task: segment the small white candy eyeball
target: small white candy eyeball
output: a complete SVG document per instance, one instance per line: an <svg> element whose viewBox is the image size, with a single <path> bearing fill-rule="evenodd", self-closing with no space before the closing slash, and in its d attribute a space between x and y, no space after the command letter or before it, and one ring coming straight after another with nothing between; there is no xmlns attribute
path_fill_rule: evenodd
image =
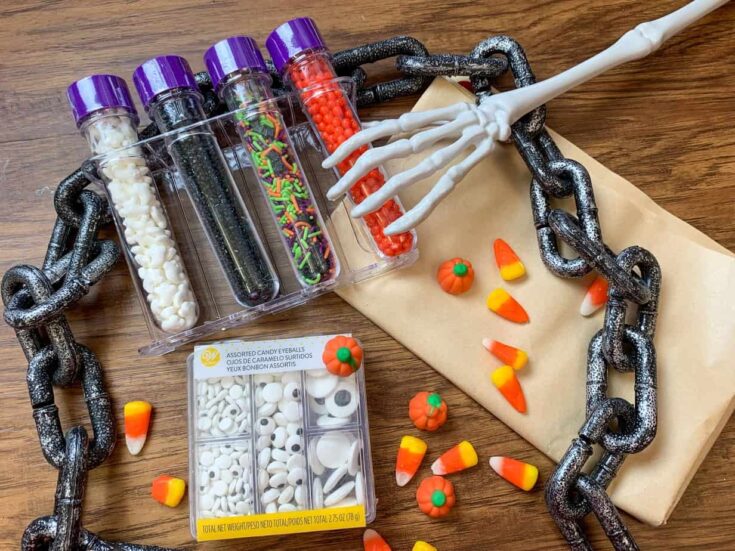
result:
<svg viewBox="0 0 735 551"><path fill-rule="evenodd" d="M287 480L288 474L284 471L279 471L272 475L269 480L269 485L273 488L281 489L287 484Z"/></svg>
<svg viewBox="0 0 735 551"><path fill-rule="evenodd" d="M287 452L295 454L301 453L303 450L303 439L299 436L294 434L288 437L286 441L285 448Z"/></svg>
<svg viewBox="0 0 735 551"><path fill-rule="evenodd" d="M283 386L279 383L269 383L263 388L262 395L266 402L277 403L282 399L283 395Z"/></svg>
<svg viewBox="0 0 735 551"><path fill-rule="evenodd" d="M301 486L304 482L306 478L306 471L302 468L298 467L290 471L287 476L287 481L290 485L295 486Z"/></svg>
<svg viewBox="0 0 735 551"><path fill-rule="evenodd" d="M273 418L267 417L261 417L257 423L257 428L258 434L267 436L272 434L276 428L276 424Z"/></svg>
<svg viewBox="0 0 735 551"><path fill-rule="evenodd" d="M283 394L284 398L288 400L300 400L301 396L301 391L300 393L299 385L295 382L290 382L284 387Z"/></svg>
<svg viewBox="0 0 735 551"><path fill-rule="evenodd" d="M277 427L270 436L273 447L279 448L283 448L286 442L287 437L287 433L285 427Z"/></svg>

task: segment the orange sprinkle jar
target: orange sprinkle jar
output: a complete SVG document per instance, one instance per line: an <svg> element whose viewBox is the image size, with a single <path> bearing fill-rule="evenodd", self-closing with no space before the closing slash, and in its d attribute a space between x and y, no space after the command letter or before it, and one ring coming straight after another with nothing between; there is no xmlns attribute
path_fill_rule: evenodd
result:
<svg viewBox="0 0 735 551"><path fill-rule="evenodd" d="M298 92L300 101L326 152L330 155L342 143L361 129L359 118L331 63L331 56L313 20L309 18L298 18L286 22L273 31L266 40L266 45L276 68L292 88ZM416 234L412 231L390 236L383 234L386 227L405 213L396 197L385 202L379 209L365 216L364 221L378 249L383 255L391 257L407 253L415 247ZM385 184L385 176L380 168L374 168L351 187L349 194L352 201L358 204ZM364 146L354 152L336 167L340 176L345 174L370 146Z"/></svg>

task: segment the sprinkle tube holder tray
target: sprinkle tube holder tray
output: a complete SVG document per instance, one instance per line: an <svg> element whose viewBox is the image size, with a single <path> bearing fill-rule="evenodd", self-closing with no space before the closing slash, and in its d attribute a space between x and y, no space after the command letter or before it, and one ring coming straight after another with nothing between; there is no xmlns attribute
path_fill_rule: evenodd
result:
<svg viewBox="0 0 735 551"><path fill-rule="evenodd" d="M322 353L333 335L264 341L233 340L197 345L188 360L189 388L189 447L191 532L198 541L205 541L363 527L374 519L376 509L363 371L360 367L347 376L336 376L325 369Z"/></svg>
<svg viewBox="0 0 735 551"><path fill-rule="evenodd" d="M217 90L232 111L212 118L202 118L201 97L178 67L186 83L167 84L176 88L160 92L152 76L135 80L152 119L167 118L161 135L139 141L136 131L137 116L131 101L117 89L126 83L109 75L102 81L115 95L101 108L96 103L84 111L84 101L72 101L76 121L90 145L97 174L89 174L100 182L111 202L115 224L153 342L139 349L142 355L160 355L215 332L248 323L264 315L302 305L318 295L413 263L419 255L415 247L397 256L382 255L362 222L346 217L345 202L328 202L325 193L336 182L335 172L321 168L323 153L318 137L304 116L295 93L272 97L268 74L244 66L223 74ZM332 83L348 97L354 97L354 84L349 78L335 78ZM146 63L183 65L183 59L165 55ZM242 47L243 36L238 39L230 48ZM335 214L348 222L334 225ZM84 79L73 85L85 91ZM221 58L223 46L215 45ZM95 97L99 101L98 80Z"/></svg>

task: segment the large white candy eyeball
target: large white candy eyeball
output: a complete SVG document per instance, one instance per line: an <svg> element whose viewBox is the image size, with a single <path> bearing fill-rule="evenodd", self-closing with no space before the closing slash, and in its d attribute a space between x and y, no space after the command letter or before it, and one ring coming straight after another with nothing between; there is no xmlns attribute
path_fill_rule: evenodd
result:
<svg viewBox="0 0 735 551"><path fill-rule="evenodd" d="M326 397L325 402L325 406L327 411L331 416L343 418L350 417L357 410L358 404L358 395L356 387L352 384L348 383L340 383L331 394Z"/></svg>
<svg viewBox="0 0 735 551"><path fill-rule="evenodd" d="M303 452L303 441L301 437L297 435L292 435L287 438L285 446L286 451L293 454L297 454Z"/></svg>

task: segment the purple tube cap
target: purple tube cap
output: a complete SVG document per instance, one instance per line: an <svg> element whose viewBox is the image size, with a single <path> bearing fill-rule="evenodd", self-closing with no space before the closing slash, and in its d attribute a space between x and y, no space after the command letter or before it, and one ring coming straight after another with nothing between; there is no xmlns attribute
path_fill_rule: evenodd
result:
<svg viewBox="0 0 735 551"><path fill-rule="evenodd" d="M108 74L95 74L79 80L71 84L67 90L67 96L75 122L79 126L81 121L90 114L103 109L114 108L121 108L130 112L137 124L138 118L129 90L125 81L120 77Z"/></svg>
<svg viewBox="0 0 735 551"><path fill-rule="evenodd" d="M237 71L244 70L267 73L267 67L264 59L254 39L246 36L233 36L217 42L206 51L203 57L206 68L210 75L213 87L217 90L225 78Z"/></svg>
<svg viewBox="0 0 735 551"><path fill-rule="evenodd" d="M308 49L326 49L326 44L315 23L311 18L303 17L287 21L272 31L266 40L265 44L278 72L296 55Z"/></svg>
<svg viewBox="0 0 735 551"><path fill-rule="evenodd" d="M133 81L143 105L147 108L154 97L163 92L177 88L190 88L198 90L194 74L186 60L182 57L174 55L166 55L153 58L145 62L135 69L133 76Z"/></svg>

